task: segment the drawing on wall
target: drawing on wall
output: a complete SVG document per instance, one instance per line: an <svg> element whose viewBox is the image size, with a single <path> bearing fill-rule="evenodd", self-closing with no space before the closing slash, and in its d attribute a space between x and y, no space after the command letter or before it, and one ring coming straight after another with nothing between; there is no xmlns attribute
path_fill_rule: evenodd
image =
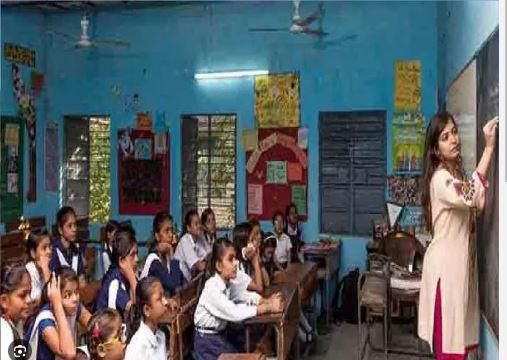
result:
<svg viewBox="0 0 507 360"><path fill-rule="evenodd" d="M393 167L395 172L417 172L422 170L422 162L424 149L425 133L425 129L424 116L420 113L402 113L394 115L392 124L393 138L392 145Z"/></svg>
<svg viewBox="0 0 507 360"><path fill-rule="evenodd" d="M297 73L279 74L255 76L255 116L257 127L262 128L298 127L300 119L300 88L299 75Z"/></svg>

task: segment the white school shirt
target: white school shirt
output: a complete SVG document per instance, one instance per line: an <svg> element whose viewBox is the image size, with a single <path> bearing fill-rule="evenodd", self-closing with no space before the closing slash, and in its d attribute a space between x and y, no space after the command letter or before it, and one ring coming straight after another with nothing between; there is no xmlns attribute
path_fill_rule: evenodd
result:
<svg viewBox="0 0 507 360"><path fill-rule="evenodd" d="M111 265L111 260L109 254L112 253L112 249L109 246L105 245L108 247L109 253L107 252L104 248L102 252L102 257L104 270L104 274L107 273L108 270Z"/></svg>
<svg viewBox="0 0 507 360"><path fill-rule="evenodd" d="M191 234L185 234L180 240L176 248L174 255L175 259L180 261L180 267L183 275L188 283L192 278L191 268L200 260L206 259L207 255L206 249L204 244L204 240L200 238L196 243L193 238Z"/></svg>
<svg viewBox="0 0 507 360"><path fill-rule="evenodd" d="M291 241L288 235L284 233L282 233L279 239L278 237L277 240L276 247L274 255L275 259L278 263L285 263L289 261L291 257L291 250L292 246Z"/></svg>
<svg viewBox="0 0 507 360"><path fill-rule="evenodd" d="M158 327L155 333L141 320L140 326L133 336L126 349L124 360L138 360L141 358L152 360L166 360L168 355L167 353L165 335Z"/></svg>
<svg viewBox="0 0 507 360"><path fill-rule="evenodd" d="M22 334L17 327L11 326L7 320L2 317L0 317L0 355L0 359L10 359L8 351L9 346L13 342L15 338L12 327L14 327L18 332L19 338L21 339L23 338Z"/></svg>
<svg viewBox="0 0 507 360"><path fill-rule="evenodd" d="M34 261L29 261L25 266L25 267L29 274L31 279L31 288L30 297L32 301L39 299L41 297L44 285L44 281Z"/></svg>
<svg viewBox="0 0 507 360"><path fill-rule="evenodd" d="M260 299L260 295L245 290L246 294L240 294L239 298L249 299L249 301L236 303L240 299L232 299L230 290L218 273L209 278L206 282L194 314L194 323L197 329L208 331L220 332L226 328L228 322L240 322L257 315L257 304Z"/></svg>

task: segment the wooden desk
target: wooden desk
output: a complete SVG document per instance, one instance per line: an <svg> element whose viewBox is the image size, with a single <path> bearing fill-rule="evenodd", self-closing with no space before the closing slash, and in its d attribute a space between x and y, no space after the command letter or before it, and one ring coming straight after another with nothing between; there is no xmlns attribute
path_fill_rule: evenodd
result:
<svg viewBox="0 0 507 360"><path fill-rule="evenodd" d="M303 306L309 305L313 295L318 286L318 272L317 274L318 267L316 263L312 262L306 262L304 263L293 263L289 264L286 270L278 273L273 280L273 284L291 283L294 283L298 286L300 299L300 304Z"/></svg>
<svg viewBox="0 0 507 360"><path fill-rule="evenodd" d="M294 341L297 335L297 331L299 322L300 310L299 298L297 285L293 283L285 283L271 286L266 291L264 296L269 296L277 292L281 292L284 300L284 308L281 313L261 315L249 319L244 322L246 334L246 352L250 352L250 326L256 324L264 324L274 326L277 336L277 358L280 360L288 358L289 351L293 342L294 342L294 359L299 359L299 340Z"/></svg>
<svg viewBox="0 0 507 360"><path fill-rule="evenodd" d="M337 241L336 246L328 247L310 246L302 249L306 261L312 261L318 263L324 263L324 266L319 268L318 273L318 279L324 281L324 286L322 298L324 303L325 299L326 317L326 324L329 325L331 314L331 281L337 282L338 271L340 262L340 255L341 241Z"/></svg>
<svg viewBox="0 0 507 360"><path fill-rule="evenodd" d="M218 360L262 360L266 359L265 355L257 353L252 353L248 354L242 353L234 354L230 353L232 354L221 354L218 358Z"/></svg>

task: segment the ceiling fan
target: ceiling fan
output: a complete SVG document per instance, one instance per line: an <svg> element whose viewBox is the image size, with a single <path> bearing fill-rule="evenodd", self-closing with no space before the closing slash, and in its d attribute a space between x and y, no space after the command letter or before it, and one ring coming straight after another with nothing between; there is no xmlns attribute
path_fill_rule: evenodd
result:
<svg viewBox="0 0 507 360"><path fill-rule="evenodd" d="M81 29L81 33L79 37L77 37L64 33L52 30L49 30L49 33L55 34L61 36L67 40L73 43L76 48L101 47L129 47L130 45L128 42L120 40L90 39L88 32L89 26L89 22L88 18L84 12L82 19L80 21Z"/></svg>
<svg viewBox="0 0 507 360"><path fill-rule="evenodd" d="M254 32L269 32L288 31L293 34L306 34L318 37L320 38L329 34L323 31L321 27L317 29L311 28L308 26L316 20L320 19L324 16L324 12L323 8L322 3L320 3L318 9L311 14L305 18L301 18L299 12L299 8L301 0L293 0L293 11L292 22L290 27L280 28L251 28L247 31Z"/></svg>

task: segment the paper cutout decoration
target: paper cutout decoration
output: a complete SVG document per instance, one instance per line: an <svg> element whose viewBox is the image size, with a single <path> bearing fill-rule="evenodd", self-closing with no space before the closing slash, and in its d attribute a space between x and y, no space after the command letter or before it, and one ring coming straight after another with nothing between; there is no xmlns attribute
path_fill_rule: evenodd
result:
<svg viewBox="0 0 507 360"><path fill-rule="evenodd" d="M123 133L120 138L119 143L121 149L124 157L127 157L131 155L134 151L134 146L130 137L130 130L128 129L123 132Z"/></svg>
<svg viewBox="0 0 507 360"><path fill-rule="evenodd" d="M293 163L291 162L287 164L287 177L289 182L292 181L302 181L303 174L303 170L301 164L299 163Z"/></svg>
<svg viewBox="0 0 507 360"><path fill-rule="evenodd" d="M7 123L5 127L5 134L4 141L5 145L10 146L10 145L14 146L18 147L17 146L19 142L19 124Z"/></svg>
<svg viewBox="0 0 507 360"><path fill-rule="evenodd" d="M257 130L253 129L254 130L244 130L242 133L241 140L242 138L242 144L244 151L252 151L256 149L257 149L258 141L258 137Z"/></svg>
<svg viewBox="0 0 507 360"><path fill-rule="evenodd" d="M140 138L142 139L136 139L135 142L135 158L137 159L144 160L148 160L152 159L152 149L151 147L152 143L151 139L144 139Z"/></svg>
<svg viewBox="0 0 507 360"><path fill-rule="evenodd" d="M308 147L308 128L301 128L299 129L298 130L298 147L302 149L307 149Z"/></svg>
<svg viewBox="0 0 507 360"><path fill-rule="evenodd" d="M422 162L424 150L425 132L425 123L423 114L419 113L401 113L394 116L392 124L392 131L393 135L392 146L393 166L395 172L419 172L422 168Z"/></svg>
<svg viewBox="0 0 507 360"><path fill-rule="evenodd" d="M258 161L262 153L259 149L256 149L251 155L247 163L247 171L251 174L257 164Z"/></svg>
<svg viewBox="0 0 507 360"><path fill-rule="evenodd" d="M18 174L16 173L8 173L7 176L7 192L10 193L17 193L18 191Z"/></svg>
<svg viewBox="0 0 507 360"><path fill-rule="evenodd" d="M261 184L248 184L248 214L253 214L258 215L262 214L263 210L263 190Z"/></svg>
<svg viewBox="0 0 507 360"><path fill-rule="evenodd" d="M280 74L255 76L255 115L256 123L258 128L296 127L298 127L300 115L300 88L299 75L295 73L289 74Z"/></svg>
<svg viewBox="0 0 507 360"><path fill-rule="evenodd" d="M266 166L267 168L267 184L287 184L287 162L283 161L268 161Z"/></svg>
<svg viewBox="0 0 507 360"><path fill-rule="evenodd" d="M155 134L154 138L155 140L155 147L154 145L155 150L155 154L165 154L167 151L167 141L166 134L165 132L160 134Z"/></svg>
<svg viewBox="0 0 507 360"><path fill-rule="evenodd" d="M404 208L404 206L391 202L386 202L387 211L389 226L390 230L391 229L395 228L396 225Z"/></svg>
<svg viewBox="0 0 507 360"><path fill-rule="evenodd" d="M4 58L9 61L23 65L26 65L32 67L36 67L36 53L34 50L20 46L9 43L4 43Z"/></svg>
<svg viewBox="0 0 507 360"><path fill-rule="evenodd" d="M40 94L42 90L44 82L44 75L41 73L37 73L39 72L32 71L31 74L31 85L32 93L34 97L38 97Z"/></svg>
<svg viewBox="0 0 507 360"><path fill-rule="evenodd" d="M412 61L398 60L395 64L395 111L419 111L421 106L421 61Z"/></svg>
<svg viewBox="0 0 507 360"><path fill-rule="evenodd" d="M263 152L269 149L275 145L276 145L277 141L277 133L275 132L264 139L260 142L259 146L259 150L262 152Z"/></svg>
<svg viewBox="0 0 507 360"><path fill-rule="evenodd" d="M152 128L152 121L151 114L148 112L144 113L137 113L136 116L136 125L137 129L144 130L151 130Z"/></svg>
<svg viewBox="0 0 507 360"><path fill-rule="evenodd" d="M387 179L387 183L389 199L396 203L403 205L421 205L420 178L419 176L389 176Z"/></svg>
<svg viewBox="0 0 507 360"><path fill-rule="evenodd" d="M293 185L291 191L292 189L292 201L296 206L296 210L297 208L298 215L306 215L306 186L302 185Z"/></svg>

